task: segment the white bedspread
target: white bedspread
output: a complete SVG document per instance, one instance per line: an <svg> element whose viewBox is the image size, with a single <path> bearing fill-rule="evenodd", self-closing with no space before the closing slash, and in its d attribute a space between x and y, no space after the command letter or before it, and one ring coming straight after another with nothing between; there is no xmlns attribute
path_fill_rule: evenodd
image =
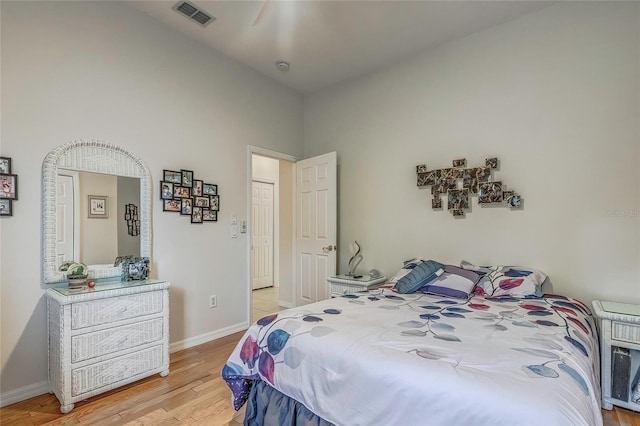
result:
<svg viewBox="0 0 640 426"><path fill-rule="evenodd" d="M598 348L595 325L586 306L578 301L557 296L535 299L504 299L489 300L479 297L464 301L420 294L399 295L385 289L385 294L342 297L283 311L260 320L247 331L227 362L222 374L233 390L237 409L245 402L248 380L263 379L281 392L301 402L320 417L340 425L601 425Z"/></svg>

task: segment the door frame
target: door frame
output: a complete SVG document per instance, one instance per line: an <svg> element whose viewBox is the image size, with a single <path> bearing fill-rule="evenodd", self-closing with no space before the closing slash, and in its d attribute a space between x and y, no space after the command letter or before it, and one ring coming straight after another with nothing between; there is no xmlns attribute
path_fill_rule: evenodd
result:
<svg viewBox="0 0 640 426"><path fill-rule="evenodd" d="M294 173L294 177L296 170L296 163L301 159L291 155L268 149L251 145L247 145L247 170L246 187L247 207L246 209L248 217L252 204L253 161L252 160L253 155L258 155L278 160L284 160L293 163ZM252 301L252 277L251 273L252 263L252 256L251 249L252 237L251 220L247 217L247 233L246 252L248 261L247 264L245 288L247 289L247 323L251 325ZM296 216L294 213L292 226L293 228L293 263L295 266L296 240ZM295 305L296 295L295 283L292 287L291 299ZM293 201L294 209L297 204L295 190L293 196ZM296 279L296 272L294 268L293 275L294 283Z"/></svg>

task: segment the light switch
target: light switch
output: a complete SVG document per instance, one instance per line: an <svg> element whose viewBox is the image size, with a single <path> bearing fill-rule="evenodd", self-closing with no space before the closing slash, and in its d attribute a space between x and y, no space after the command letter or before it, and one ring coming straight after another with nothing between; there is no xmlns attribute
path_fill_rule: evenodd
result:
<svg viewBox="0 0 640 426"><path fill-rule="evenodd" d="M246 220L242 220L241 225L241 233L247 233L247 222Z"/></svg>
<svg viewBox="0 0 640 426"><path fill-rule="evenodd" d="M232 226L231 224L231 237L234 238L238 238L238 228L237 224L233 224Z"/></svg>
<svg viewBox="0 0 640 426"><path fill-rule="evenodd" d="M233 224L237 224L238 220L238 218L237 214L233 213L231 216L231 223Z"/></svg>

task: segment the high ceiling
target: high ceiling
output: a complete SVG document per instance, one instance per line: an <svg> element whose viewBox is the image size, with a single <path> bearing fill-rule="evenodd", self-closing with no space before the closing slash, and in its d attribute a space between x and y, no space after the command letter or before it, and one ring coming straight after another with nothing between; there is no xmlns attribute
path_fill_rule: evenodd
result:
<svg viewBox="0 0 640 426"><path fill-rule="evenodd" d="M190 0L192 4L217 18L205 28L172 9L177 1L158 1L138 0L127 3L181 32L229 56L303 94L311 93L344 80L356 77L405 59L419 52L510 20L552 4L547 1L381 1L280 1L276 0L254 1L214 1ZM284 73L275 66L278 59L290 62L290 69Z"/></svg>

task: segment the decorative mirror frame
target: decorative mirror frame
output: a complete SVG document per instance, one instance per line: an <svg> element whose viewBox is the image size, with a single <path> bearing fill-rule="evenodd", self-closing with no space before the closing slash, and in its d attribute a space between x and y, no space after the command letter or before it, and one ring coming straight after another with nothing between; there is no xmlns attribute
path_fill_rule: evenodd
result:
<svg viewBox="0 0 640 426"><path fill-rule="evenodd" d="M113 144L104 141L79 139L60 146L49 152L44 159L42 167L42 251L43 263L42 276L44 284L53 284L63 282L67 280L66 276L58 271L56 266L57 244L57 177L59 168L113 175L140 178L140 256L151 258L151 236L152 232L151 219L152 195L150 171L142 159L132 152ZM121 276L121 267L93 269L89 266L89 279L96 279L117 277Z"/></svg>

